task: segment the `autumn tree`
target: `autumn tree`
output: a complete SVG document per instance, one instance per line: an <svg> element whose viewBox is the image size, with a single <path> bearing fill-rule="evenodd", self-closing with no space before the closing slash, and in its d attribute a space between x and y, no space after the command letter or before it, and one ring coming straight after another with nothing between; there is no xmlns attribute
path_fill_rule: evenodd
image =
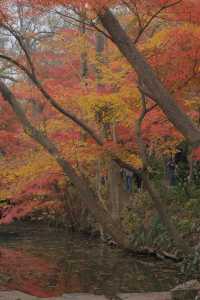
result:
<svg viewBox="0 0 200 300"><path fill-rule="evenodd" d="M199 129L193 124L191 120L184 111L184 108L178 105L156 74L153 68L158 67L157 65L152 66L151 60L144 57L143 51L134 45L141 40L147 41L157 28L157 17L166 15L169 10L172 16L172 21L177 20L181 20L179 11L180 7L185 8L184 12L190 12L191 9L185 1L152 1L150 6L148 1L143 1L141 5L136 1L125 1L122 6L113 6L112 13L109 9L109 5L116 5L116 2L105 1L98 6L94 5L94 1L87 1L88 20L84 14L84 20L78 16L76 3L72 1L58 1L40 2L34 1L33 8L38 14L46 14L45 8L51 5L51 9L56 4L74 5L75 14L68 11L68 15L62 14L62 16L79 23L84 21L84 25L90 30L96 30L104 35L116 45L129 64L129 71L125 74L121 74L126 78L130 76L130 87L133 81L135 85L134 98L138 98L138 92L137 85L139 85L139 90L147 97L149 102L153 100L169 120L181 133L188 140L192 148L198 146L200 139ZM79 197L83 198L87 198L87 207L92 211L99 222L103 224L108 232L122 245L127 247L127 242L119 225L119 220L116 221L109 218L109 212L105 210L99 202L98 195L90 189L88 181L76 172L69 162L65 159L55 145L44 135L42 131L35 128L29 121L23 109L17 101L13 93L6 87L5 83L1 82L1 92L4 98L10 105L24 127L25 132L42 145L53 157L61 167L78 191ZM73 113L58 102L58 96L52 88L52 83L45 86L40 79L43 78L42 68L38 68L37 59L31 51L23 32L15 29L12 24L13 20L8 17L5 8L2 15L2 28L11 34L15 39L20 47L20 52L18 55L11 53L10 57L5 51L0 56L2 60L7 62L25 74L35 87L37 97L41 97L50 103L54 108L83 129L100 146L107 146L105 141L100 134L97 133L98 126L95 125L95 130L79 117L77 113ZM113 117L113 107L116 108L110 100L111 96L114 101L115 97L124 96L117 92L118 86L111 81L107 86L108 90L101 94L95 95L97 100L100 98L105 100L106 107L111 104L112 107L111 118ZM117 156L119 151L115 152L112 144L111 148L107 147L106 151L117 162L123 165L123 160ZM110 69L110 64L100 64L101 70L106 72ZM84 75L86 68L86 53L83 51L81 57L84 64ZM123 17L128 15L129 22L124 24ZM187 83L189 79L190 75L188 70L187 75L184 79ZM182 18L187 20L187 13L183 13ZM88 84L79 91L88 90ZM99 24L100 20L105 30L105 32ZM31 35L27 34L29 39L35 39ZM113 64L113 68L120 69L119 67ZM132 30L131 23L136 24ZM172 233L173 238L176 239L176 234ZM120 85L126 83L121 80ZM120 25L119 19L124 25ZM148 186L147 187L151 195L152 194ZM196 64L195 66L195 77L196 75ZM129 18L132 12L133 17ZM84 4L82 2L78 8ZM98 17L96 22L96 12ZM48 68L52 72L53 68ZM88 97L87 94L83 99ZM130 94L128 98L130 102ZM99 109L104 109L103 106ZM62 96L63 90L60 95Z"/></svg>

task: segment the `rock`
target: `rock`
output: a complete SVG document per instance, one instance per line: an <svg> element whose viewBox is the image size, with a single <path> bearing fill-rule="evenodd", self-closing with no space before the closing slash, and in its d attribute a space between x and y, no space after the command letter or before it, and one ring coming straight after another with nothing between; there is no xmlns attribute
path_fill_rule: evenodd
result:
<svg viewBox="0 0 200 300"><path fill-rule="evenodd" d="M172 300L195 300L195 299L197 295L198 291L193 289L190 289L186 290L176 290L171 292L172 298Z"/></svg>
<svg viewBox="0 0 200 300"><path fill-rule="evenodd" d="M200 292L195 298L195 300L200 300Z"/></svg>
<svg viewBox="0 0 200 300"><path fill-rule="evenodd" d="M176 289L180 289L184 288L187 289L191 289L189 288L200 290L200 282L196 280L189 280L191 281L187 281L187 282L180 285L174 288Z"/></svg>
<svg viewBox="0 0 200 300"><path fill-rule="evenodd" d="M199 293L200 289L200 283L196 280L193 280L189 281L176 287L172 290L171 291L172 300L195 300L197 297Z"/></svg>

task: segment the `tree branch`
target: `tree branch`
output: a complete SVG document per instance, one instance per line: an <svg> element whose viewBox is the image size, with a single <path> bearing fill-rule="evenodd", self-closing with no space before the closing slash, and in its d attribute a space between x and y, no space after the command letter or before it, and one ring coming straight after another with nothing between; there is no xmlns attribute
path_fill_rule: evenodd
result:
<svg viewBox="0 0 200 300"><path fill-rule="evenodd" d="M24 40L20 34L21 33L19 33L14 29L10 26L6 25L2 23L1 26L3 28L9 32L10 32L11 35L13 35L19 44L21 48L24 53L29 66L31 70L32 74L35 74L35 70L34 65L32 61L30 56L29 51L26 46L24 42Z"/></svg>
<svg viewBox="0 0 200 300"><path fill-rule="evenodd" d="M149 166L148 157L146 151L146 147L143 140L142 135L142 124L145 117L150 110L152 110L152 106L150 109L147 109L145 95L141 93L142 108L140 116L137 121L135 126L136 136L137 141L139 149L140 157L143 163L143 168L142 175L143 183L150 196L159 215L161 221L166 228L171 239L175 244L178 248L182 250L184 254L189 254L191 250L189 248L184 242L177 232L176 228L172 222L166 207L165 206L165 201L163 201L163 198L150 181L149 176L149 170L148 172Z"/></svg>
<svg viewBox="0 0 200 300"><path fill-rule="evenodd" d="M74 122L76 124L88 133L90 137L91 137L95 140L98 145L103 145L103 141L101 137L84 121L79 118L73 113L68 111L61 106L58 102L54 100L54 98L50 96L46 90L44 89L42 85L34 74L32 73L25 67L21 64L12 58L3 54L0 54L0 58L1 58L10 62L25 73L28 77L34 84L49 103L58 111Z"/></svg>
<svg viewBox="0 0 200 300"><path fill-rule="evenodd" d="M139 28L141 28L137 36L134 41L135 45L139 40L140 38L147 28L148 28L155 18L157 18L161 12L176 5L180 4L183 0L178 0L178 1L168 4L163 5L158 11L153 14L145 24L141 27Z"/></svg>
<svg viewBox="0 0 200 300"><path fill-rule="evenodd" d="M157 76L152 68L148 63L145 58L139 50L135 46L130 38L124 30L119 22L108 8L105 8L99 16L102 23L104 27L112 37L113 41L132 67L136 72L139 78L141 78L144 85L147 89L153 99L167 117L170 122L179 130L188 141L192 147L197 147L200 143L200 130L194 125L192 121L187 115L177 104L169 92L164 86Z"/></svg>
<svg viewBox="0 0 200 300"><path fill-rule="evenodd" d="M0 80L0 91L5 101L7 101L16 115L22 125L25 132L28 135L45 149L58 164L62 169L64 174L68 176L74 187L78 193L77 195L81 201L83 201L91 213L100 224L104 227L105 231L113 237L113 238L121 247L126 248L128 247L128 242L125 235L122 231L119 223L111 218L110 214L101 204L96 194L90 187L89 181L84 177L77 174L75 170L71 165L61 154L55 145L42 132L33 126L27 117L20 103L16 99L14 95L4 83Z"/></svg>

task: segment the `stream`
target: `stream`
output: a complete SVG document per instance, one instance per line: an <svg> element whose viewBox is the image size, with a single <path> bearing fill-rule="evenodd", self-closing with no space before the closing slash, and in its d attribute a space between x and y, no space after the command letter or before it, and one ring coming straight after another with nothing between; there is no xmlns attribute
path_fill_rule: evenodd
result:
<svg viewBox="0 0 200 300"><path fill-rule="evenodd" d="M0 230L0 290L16 290L41 297L50 297L62 295L64 293L86 293L112 295L117 293L138 292L146 292L167 291L181 282L181 279L178 268L170 262L160 262L152 259L133 257L116 248L112 248L96 239L89 239L81 235L65 233L65 231L52 229L44 226L21 225L21 226L9 229L19 234L16 236L11 234L7 236L6 231L2 234Z"/></svg>

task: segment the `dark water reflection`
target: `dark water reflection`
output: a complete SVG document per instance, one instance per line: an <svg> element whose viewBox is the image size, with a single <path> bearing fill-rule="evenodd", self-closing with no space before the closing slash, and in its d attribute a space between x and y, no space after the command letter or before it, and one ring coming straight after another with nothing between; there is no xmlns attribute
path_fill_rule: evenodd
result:
<svg viewBox="0 0 200 300"><path fill-rule="evenodd" d="M69 292L85 292L101 294L114 294L119 292L156 291L162 291L170 289L179 282L177 270L170 264L159 263L154 261L148 260L142 261L126 255L119 250L110 248L97 240L88 240L83 237L75 235L69 235L65 233L43 228L27 227L20 230L19 237L15 238L0 237L0 285L2 289L17 289L38 296L54 296Z"/></svg>

